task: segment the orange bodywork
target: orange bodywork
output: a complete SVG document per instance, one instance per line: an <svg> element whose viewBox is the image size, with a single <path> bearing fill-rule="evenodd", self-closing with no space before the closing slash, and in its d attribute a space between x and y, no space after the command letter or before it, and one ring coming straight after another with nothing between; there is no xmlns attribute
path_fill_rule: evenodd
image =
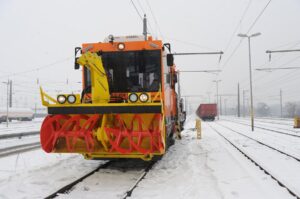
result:
<svg viewBox="0 0 300 199"><path fill-rule="evenodd" d="M53 105L50 109L58 112L50 114L44 121L41 130L41 138L42 148L47 152L70 153L81 153L87 158L137 158L150 159L155 155L163 155L165 152L167 139L172 136L176 126L177 110L177 95L175 91L176 75L176 70L175 66L167 66L167 58L162 41L158 40L152 40L152 37L148 37L148 40L130 41L119 42L119 41L99 43L86 43L82 44L82 54L90 52L101 56L101 52L152 51L160 51L160 85L154 90L149 90L148 94L150 98L147 102L132 103L128 98L129 94L134 92L130 90L126 92L122 90L117 92L112 91L109 93L110 99L104 104L98 104L91 100L91 96L100 90L97 90L92 92L88 91L82 96L80 104L68 105ZM87 88L86 81L87 75L83 69L83 76L82 86L83 90ZM78 109L92 112L71 112ZM123 44L123 48L119 49L119 44ZM62 111L67 109L67 113Z"/></svg>
<svg viewBox="0 0 300 199"><path fill-rule="evenodd" d="M152 40L152 37L148 37L148 41L137 41L123 42L94 43L86 43L82 44L82 53L87 51L94 52L108 52L131 51L154 50L161 50L161 87L162 98L164 101L164 111L166 116L169 117L176 116L177 112L177 104L175 88L172 88L165 85L165 80L164 76L165 74L164 67L169 67L164 65L165 63L163 59L166 59L163 50L163 44L161 40ZM173 76L176 75L176 66L171 66L169 70L171 79L171 85L175 85ZM127 93L111 93L112 98L114 97L123 96L127 97ZM118 44L122 43L126 46L124 50L118 50ZM151 96L155 96L157 93L151 93ZM84 81L83 79L83 88L85 88ZM84 80L84 70L82 76Z"/></svg>

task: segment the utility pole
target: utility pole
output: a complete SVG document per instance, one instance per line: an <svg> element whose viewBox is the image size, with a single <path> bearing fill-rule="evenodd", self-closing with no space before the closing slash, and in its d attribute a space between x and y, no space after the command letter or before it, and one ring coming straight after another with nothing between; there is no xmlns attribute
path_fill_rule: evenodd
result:
<svg viewBox="0 0 300 199"><path fill-rule="evenodd" d="M251 61L251 52L250 37L248 37L249 51L249 65L250 81L250 91L251 107L251 130L254 131L254 117L253 102L253 97L252 82L252 76Z"/></svg>
<svg viewBox="0 0 300 199"><path fill-rule="evenodd" d="M269 54L269 61L271 61L271 54L274 53L285 53L296 52L300 52L300 49L290 49L286 50L267 50L266 53ZM258 70L262 71L266 70L273 71L271 70L276 70L280 69L278 70L287 69L299 69L300 67L281 67L277 68L267 68L261 69L263 68L255 69ZM280 115L281 119L283 117L282 104L282 91L280 88Z"/></svg>
<svg viewBox="0 0 300 199"><path fill-rule="evenodd" d="M214 80L213 82L217 83L216 84L216 97L217 111L217 118L219 121L219 109L218 96L219 98L218 93L218 83L222 81L220 80Z"/></svg>
<svg viewBox="0 0 300 199"><path fill-rule="evenodd" d="M220 111L220 115L223 115L222 106L222 97L223 96L219 95L219 101Z"/></svg>
<svg viewBox="0 0 300 199"><path fill-rule="evenodd" d="M282 104L282 91L280 88L280 117L282 118L283 117Z"/></svg>
<svg viewBox="0 0 300 199"><path fill-rule="evenodd" d="M245 90L243 90L243 117L245 117Z"/></svg>
<svg viewBox="0 0 300 199"><path fill-rule="evenodd" d="M6 125L8 128L8 124L9 118L8 120L9 110L9 90L10 80L6 81L8 82L1 82L7 85L7 92L6 107Z"/></svg>
<svg viewBox="0 0 300 199"><path fill-rule="evenodd" d="M225 110L224 114L226 117L227 113L227 109L226 102L227 104L227 99L225 97L224 102L224 106Z"/></svg>
<svg viewBox="0 0 300 199"><path fill-rule="evenodd" d="M237 113L238 117L240 117L240 91L239 82L238 84L238 89L237 96L238 94L237 99L238 101L238 105L237 110L238 108Z"/></svg>
<svg viewBox="0 0 300 199"><path fill-rule="evenodd" d="M11 109L12 105L12 80L10 80L9 83L9 106Z"/></svg>
<svg viewBox="0 0 300 199"><path fill-rule="evenodd" d="M253 101L253 97L252 80L252 76L251 55L251 49L250 40L253 36L254 37L261 35L261 33L256 33L251 35L243 34L238 34L239 37L248 38L249 57L249 66L250 82L250 92L251 108L251 130L254 131L254 114Z"/></svg>

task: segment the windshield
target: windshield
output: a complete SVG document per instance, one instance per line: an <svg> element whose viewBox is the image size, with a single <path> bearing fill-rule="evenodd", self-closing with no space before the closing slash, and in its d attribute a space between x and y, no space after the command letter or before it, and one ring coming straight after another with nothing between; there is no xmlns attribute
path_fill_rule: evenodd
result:
<svg viewBox="0 0 300 199"><path fill-rule="evenodd" d="M107 73L111 92L141 92L158 91L160 82L160 53L159 49L154 51L144 51L110 52L103 52L102 57L103 63Z"/></svg>
<svg viewBox="0 0 300 199"><path fill-rule="evenodd" d="M161 54L160 50L145 50L143 51L136 51L114 52L103 52L101 53L103 64L107 74L110 88L110 92L154 92L158 91L160 86L161 80ZM86 77L86 85L90 85L90 76L88 70L86 70L85 79Z"/></svg>

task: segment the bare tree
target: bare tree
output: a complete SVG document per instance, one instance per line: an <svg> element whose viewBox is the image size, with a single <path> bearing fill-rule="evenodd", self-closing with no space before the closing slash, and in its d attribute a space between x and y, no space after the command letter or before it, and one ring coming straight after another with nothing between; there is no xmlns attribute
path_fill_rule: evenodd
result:
<svg viewBox="0 0 300 199"><path fill-rule="evenodd" d="M262 102L261 102L257 104L256 109L256 115L259 116L264 116L262 117L266 116L269 116L270 114L270 108L266 103Z"/></svg>
<svg viewBox="0 0 300 199"><path fill-rule="evenodd" d="M294 117L296 114L297 104L294 102L288 102L285 104L286 116L289 117Z"/></svg>

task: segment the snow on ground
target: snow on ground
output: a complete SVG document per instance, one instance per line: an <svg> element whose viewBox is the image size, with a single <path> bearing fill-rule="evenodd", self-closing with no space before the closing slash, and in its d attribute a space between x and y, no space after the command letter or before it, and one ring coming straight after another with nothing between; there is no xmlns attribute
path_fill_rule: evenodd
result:
<svg viewBox="0 0 300 199"><path fill-rule="evenodd" d="M133 192L131 198L176 198L193 198L218 199L222 198L229 199L241 198L246 199L260 198L264 199L268 198L277 199L294 198L288 192L251 162L211 129L207 123L202 123L203 138L200 140L196 139L196 132L191 129L195 124L195 116L190 116L187 120L182 140L177 140L160 161L156 163L152 169ZM67 184L91 171L105 161L98 161L84 160L81 155L55 154L47 154L40 150L36 150L0 159L0 198L43 198ZM119 198L131 187L142 171L140 168L123 171L118 168L101 170L74 187L73 191L69 194L60 195L59 198ZM264 158L269 156L260 154L259 147L228 132L229 137L251 152L251 156ZM276 172L280 173L275 162L270 160L268 167L274 167ZM299 167L293 166L286 169L290 172L298 171ZM297 182L290 178L293 185L298 186ZM218 125L211 121L210 125ZM222 130L225 136L226 131ZM229 124L232 126L237 124Z"/></svg>
<svg viewBox="0 0 300 199"><path fill-rule="evenodd" d="M219 121L210 125L212 125L215 128L221 132L228 139L236 145L241 149L249 156L257 162L272 175L278 179L295 193L300 196L300 165L299 161L287 156L267 147L260 144L243 136L237 134L228 129L224 129L224 127L218 125ZM244 129L238 125L236 128L239 127L239 132L253 138L260 137L259 133L255 135L256 131L252 133L248 126L248 130ZM267 137L264 139L258 139L264 142L269 141L271 137ZM274 141L274 145L270 145L272 146L277 149L278 149ZM294 148L292 144L291 146L286 146L286 148Z"/></svg>
<svg viewBox="0 0 300 199"><path fill-rule="evenodd" d="M39 131L43 120L45 118L36 118L31 121L21 121L13 120L11 123L10 121L8 127L6 126L6 122L0 123L0 135L6 134L19 133L31 132L35 131Z"/></svg>
<svg viewBox="0 0 300 199"><path fill-rule="evenodd" d="M219 123L243 134L260 141L263 143L273 147L298 158L300 159L300 137L295 137L282 134L275 133L271 131L262 130L257 128L253 133L250 129L250 126L246 126L236 123L234 123L226 121L220 121L216 122ZM225 129L224 129L223 131L229 131Z"/></svg>
<svg viewBox="0 0 300 199"><path fill-rule="evenodd" d="M131 160L127 161L122 159L115 167L110 166L108 169L102 169L82 182L75 186L73 190L68 194L62 194L58 197L59 199L64 198L80 199L85 198L85 199L102 198L109 199L114 198L119 199L117 198L122 198L127 190L134 184L144 171L145 165L144 161L140 166L141 160ZM122 169L122 166L119 165L125 165L125 169ZM128 162L130 166L128 166Z"/></svg>
<svg viewBox="0 0 300 199"><path fill-rule="evenodd" d="M293 198L286 190L282 188L273 180L247 159L239 152L225 141L204 123L203 128L203 139L197 141L195 132L188 130L183 131L183 139L176 141L175 145L171 147L168 153L164 157L149 173L134 192L131 198L204 198L209 199L232 198L240 198L247 199L260 198L264 199L269 198L277 199L289 198ZM185 128L192 128L194 125L194 117L190 117Z"/></svg>
<svg viewBox="0 0 300 199"><path fill-rule="evenodd" d="M58 190L61 187L66 185L84 175L98 166L104 163L104 161L100 161L84 160L81 155L59 154L47 154L41 150L37 150L2 158L0 158L0 199L16 199L20 198L24 199L43 198Z"/></svg>
<svg viewBox="0 0 300 199"><path fill-rule="evenodd" d="M270 120L272 119L256 118L255 117L254 124L256 126L271 129L280 131L291 134L300 134L300 129L292 127L294 126L294 121L291 119L282 120L276 119ZM240 122L244 124L246 124L250 125L250 118L241 118L229 116L222 116L221 119Z"/></svg>
<svg viewBox="0 0 300 199"><path fill-rule="evenodd" d="M31 132L36 132L40 131L40 127L44 118L36 118L32 121L20 121L14 120L10 122L8 127L6 127L6 123L1 123L0 126L0 135L9 134L13 134ZM40 137L38 133L38 135L24 136L20 138L18 138L0 139L0 149L13 146L26 144L38 142L40 141Z"/></svg>
<svg viewBox="0 0 300 199"><path fill-rule="evenodd" d="M20 145L26 144L39 142L40 141L40 137L39 135L36 135L32 136L26 136L19 139L19 138L4 139L0 139L0 150L9 147Z"/></svg>

